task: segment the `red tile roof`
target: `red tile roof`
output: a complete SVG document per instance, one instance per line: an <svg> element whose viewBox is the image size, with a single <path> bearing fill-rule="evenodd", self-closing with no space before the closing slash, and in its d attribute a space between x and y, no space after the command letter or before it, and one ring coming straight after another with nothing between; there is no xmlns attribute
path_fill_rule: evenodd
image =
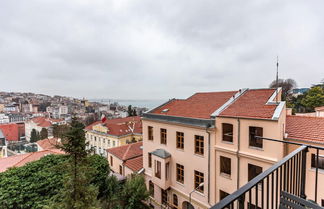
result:
<svg viewBox="0 0 324 209"><path fill-rule="evenodd" d="M273 94L277 90L273 89L253 89L249 90L237 99L234 103L229 106L223 111L221 112L220 116L242 117L251 118L264 118L268 119L272 118L272 117L277 106L278 105L272 105L266 104L269 99Z"/></svg>
<svg viewBox="0 0 324 209"><path fill-rule="evenodd" d="M64 154L64 152L60 150L56 149L49 149L51 150L46 150L24 154L18 155L2 158L0 158L0 172L3 172L12 167L19 167L23 166L27 163L38 160L43 157L50 154Z"/></svg>
<svg viewBox="0 0 324 209"><path fill-rule="evenodd" d="M141 157L138 157L131 159L128 160L123 164L134 172L136 172L143 168L143 156L139 156Z"/></svg>
<svg viewBox="0 0 324 209"><path fill-rule="evenodd" d="M17 124L13 123L9 124L2 124L0 125L0 129L5 137L7 141L19 141L20 138L19 133L19 126Z"/></svg>
<svg viewBox="0 0 324 209"><path fill-rule="evenodd" d="M324 118L322 117L317 117L297 116L287 116L286 119L286 133L288 134L287 138L291 139L295 139L308 141L313 142L320 142L324 143Z"/></svg>
<svg viewBox="0 0 324 209"><path fill-rule="evenodd" d="M55 149L57 144L58 146L60 143L59 144L59 139L57 138L48 138L46 139L40 140L36 142L38 145L39 146L44 150L51 149Z"/></svg>
<svg viewBox="0 0 324 209"><path fill-rule="evenodd" d="M322 107L317 107L316 106L315 111L320 111L324 110L324 106L320 106Z"/></svg>
<svg viewBox="0 0 324 209"><path fill-rule="evenodd" d="M30 120L32 121L38 125L38 126L43 127L48 127L52 126L52 123L63 121L62 119L44 118L46 117L36 117Z"/></svg>
<svg viewBox="0 0 324 209"><path fill-rule="evenodd" d="M92 127L98 124L102 124L108 128L108 130L107 134L118 136L120 136L130 134L132 133L132 130L130 129L134 128L134 129L133 133L140 134L142 134L142 127L141 118L138 116L132 116L134 117L119 118L108 120L107 120L103 123L100 121L95 122L84 129L89 130L87 131L92 130Z"/></svg>
<svg viewBox="0 0 324 209"><path fill-rule="evenodd" d="M133 143L117 147L107 149L107 152L115 156L121 160L125 161L133 158L138 157L143 155L143 151L141 147L142 147L143 143L141 142L135 142L137 143Z"/></svg>
<svg viewBox="0 0 324 209"><path fill-rule="evenodd" d="M238 92L236 91L230 91L226 92L215 92L201 93L197 93L188 98L184 100L173 100L166 104L154 110L150 113L165 115L185 117L193 118L197 118L210 119L210 115L218 109L234 95ZM164 112L162 111L168 108L168 111Z"/></svg>

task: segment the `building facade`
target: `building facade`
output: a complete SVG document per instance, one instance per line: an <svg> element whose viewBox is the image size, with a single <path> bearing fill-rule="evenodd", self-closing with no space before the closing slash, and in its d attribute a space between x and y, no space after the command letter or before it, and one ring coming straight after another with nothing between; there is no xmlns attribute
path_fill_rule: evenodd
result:
<svg viewBox="0 0 324 209"><path fill-rule="evenodd" d="M156 208L164 207L183 208L209 208L227 195L235 191L257 175L268 168L284 156L284 149L282 145L272 142L258 140L255 136L261 136L283 140L284 134L284 125L286 117L284 102L277 101L281 94L281 90L269 89L244 89L239 91L229 92L198 93L185 100L172 100L163 105L143 115L143 163L145 171L147 186L152 192L151 204Z"/></svg>
<svg viewBox="0 0 324 209"><path fill-rule="evenodd" d="M142 125L141 118L137 116L133 116L135 117L120 118L108 120L104 121L105 122L99 121L95 122L85 128L86 134L86 139L89 144L89 149L92 148L96 154L100 154L106 156L106 150L110 148L125 145L133 142L142 141Z"/></svg>

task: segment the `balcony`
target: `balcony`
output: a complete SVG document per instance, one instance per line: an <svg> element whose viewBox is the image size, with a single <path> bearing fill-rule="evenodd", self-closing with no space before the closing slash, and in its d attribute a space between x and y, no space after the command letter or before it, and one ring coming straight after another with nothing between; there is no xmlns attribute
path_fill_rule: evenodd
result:
<svg viewBox="0 0 324 209"><path fill-rule="evenodd" d="M247 208L251 209L268 208L274 209L283 208L296 208L300 209L305 208L314 208L318 209L323 208L316 204L316 201L318 204L318 191L319 187L318 183L319 167L315 166L315 176L311 181L307 181L306 175L307 171L306 165L307 163L307 152L312 149L316 152L316 156L314 159L316 165L319 165L319 151L324 149L324 148L310 145L306 145L298 143L258 137L261 138L259 139L295 145L299 146L299 147L264 172L260 174L239 189L233 193L227 196L222 200L211 208L212 209L236 208L241 209ZM306 196L306 188L308 184L314 184L314 196ZM321 184L319 188L324 188Z"/></svg>

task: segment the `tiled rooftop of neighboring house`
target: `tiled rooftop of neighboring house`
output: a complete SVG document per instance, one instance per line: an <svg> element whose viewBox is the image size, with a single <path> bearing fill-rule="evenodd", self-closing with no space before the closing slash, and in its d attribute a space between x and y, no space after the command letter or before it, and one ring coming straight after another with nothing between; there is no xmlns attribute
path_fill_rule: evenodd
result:
<svg viewBox="0 0 324 209"><path fill-rule="evenodd" d="M38 126L46 128L52 126L52 123L60 122L63 120L61 119L56 119L41 117L36 117L30 120L38 125Z"/></svg>
<svg viewBox="0 0 324 209"><path fill-rule="evenodd" d="M19 129L18 124L12 123L8 124L2 124L1 123L0 128L7 141L19 141L20 137L19 136Z"/></svg>
<svg viewBox="0 0 324 209"><path fill-rule="evenodd" d="M276 104L266 104L272 95L276 93L276 89L248 89L246 92L245 90L221 92L197 93L190 97L184 100L179 100L177 99L171 100L165 104L149 112L154 114L202 119L210 119L212 114L219 109L219 116L236 117L272 119L277 106Z"/></svg>
<svg viewBox="0 0 324 209"><path fill-rule="evenodd" d="M38 160L43 157L47 155L54 154L64 154L64 152L60 150L56 149L49 149L51 150L46 150L24 154L18 155L2 158L0 160L0 172L3 172L12 167L19 167L23 166L27 163L32 162Z"/></svg>
<svg viewBox="0 0 324 209"><path fill-rule="evenodd" d="M250 89L236 100L236 101L223 111L221 112L220 116L242 117L249 118L272 118L272 117L277 106L278 105L272 104L266 104L270 97L274 94L276 90L274 89Z"/></svg>
<svg viewBox="0 0 324 209"><path fill-rule="evenodd" d="M44 150L50 149L54 149L57 147L55 146L60 144L59 141L61 141L57 138L45 138L47 139L40 140L36 142L38 145L39 146Z"/></svg>
<svg viewBox="0 0 324 209"><path fill-rule="evenodd" d="M96 125L101 124L108 128L108 130L107 134L118 136L126 135L129 134L133 133L138 134L142 134L142 127L141 118L138 116L132 116L134 117L119 118L108 120L107 120L103 123L100 121L95 122L85 128L87 131L92 130L92 127Z"/></svg>
<svg viewBox="0 0 324 209"><path fill-rule="evenodd" d="M141 156L131 159L128 160L123 164L134 172L136 172L142 169L143 167L143 156Z"/></svg>
<svg viewBox="0 0 324 209"><path fill-rule="evenodd" d="M133 143L117 147L107 149L107 152L115 156L121 160L128 160L133 158L138 157L143 155L143 151L142 149L143 143L141 142L135 142L137 143Z"/></svg>
<svg viewBox="0 0 324 209"><path fill-rule="evenodd" d="M163 115L178 116L182 117L195 118L209 119L211 114L220 107L234 95L238 91L230 91L226 92L215 92L201 93L197 93L186 99L182 100L176 99L170 101L166 104L153 110L151 113Z"/></svg>
<svg viewBox="0 0 324 209"><path fill-rule="evenodd" d="M286 133L288 134L287 138L291 139L295 139L308 141L313 142L319 142L324 143L324 118L322 117L318 117L298 116L287 116L286 119Z"/></svg>

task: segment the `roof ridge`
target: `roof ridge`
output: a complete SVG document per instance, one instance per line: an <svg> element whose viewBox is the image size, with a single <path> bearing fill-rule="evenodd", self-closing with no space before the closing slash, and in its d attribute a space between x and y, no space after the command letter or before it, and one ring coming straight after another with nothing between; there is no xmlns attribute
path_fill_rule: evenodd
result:
<svg viewBox="0 0 324 209"><path fill-rule="evenodd" d="M127 154L128 154L129 151L132 146L132 144L129 144L131 145L127 147L127 149L122 157L122 160L127 160L125 159Z"/></svg>
<svg viewBox="0 0 324 209"><path fill-rule="evenodd" d="M13 167L21 162L26 159L26 158L31 156L34 152L30 152L32 153L25 153L29 155L27 155L22 159L16 163L11 167Z"/></svg>

